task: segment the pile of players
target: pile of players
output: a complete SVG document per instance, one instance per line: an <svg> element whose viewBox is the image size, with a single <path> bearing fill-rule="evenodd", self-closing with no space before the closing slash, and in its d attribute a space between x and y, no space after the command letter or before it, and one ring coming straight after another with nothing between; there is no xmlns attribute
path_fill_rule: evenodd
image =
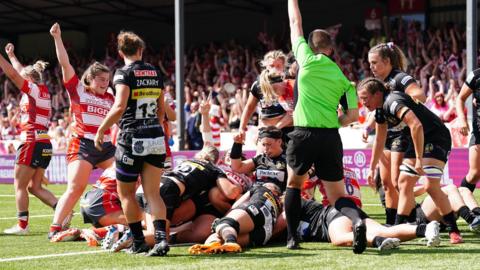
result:
<svg viewBox="0 0 480 270"><path fill-rule="evenodd" d="M191 254L238 252L250 245L264 245L275 239L286 242L289 249L299 248L300 241L325 241L340 246L351 246L355 254L363 253L368 245L382 251L398 247L400 242L425 236L428 246L439 246L440 226L444 225L453 244L463 242L456 223L457 216L463 217L473 231L480 231L479 209L472 194L478 174L472 161L471 170L459 189L453 186L441 187L440 181L451 147L450 133L440 119L422 105L425 96L412 77L405 73L403 55L400 49L392 43L380 44L370 49L368 57L375 78L366 78L355 88L332 59L335 44L326 30L314 30L305 41L303 35L301 14L296 0L288 0L292 48L296 63L285 73L286 56L281 51L273 51L266 54L262 63L263 69L252 90L231 150L220 161L220 154L214 146L209 121L211 97L203 97L201 102L203 149L192 159L185 160L170 169L168 145L165 141L166 121L174 119L174 113L164 100L161 75L153 66L141 60L145 42L131 31L118 34L118 50L126 65L116 71L113 80L115 97L108 90L110 70L99 63L93 63L79 80L70 62L61 38L60 25L54 24L51 30L75 122L67 154L69 179L67 190L58 201L51 193L41 187L44 170L48 165L51 154L51 145L46 135L49 112L49 94L42 81L43 62L23 68L13 54L13 45L6 47L12 65L0 56L0 67L23 93L22 104L24 140L18 151L15 173L15 184L19 222L4 233L28 234L28 189L56 211L48 236L51 242L85 239L93 246L99 245L116 252L127 248L131 253L145 253L149 256L165 256L172 243L199 243L188 248ZM374 112L376 134L368 180L373 186L378 163L384 192L388 227L370 219L361 208L360 188L353 173L342 165L343 150L338 128L356 121L358 116L357 95L365 107ZM258 103L261 108L261 127L258 133L258 154L250 159L242 155L246 124ZM81 213L85 222L93 225L96 229L67 228L74 206L81 199ZM478 88L478 72L471 72L459 96L459 111L464 107L462 101ZM83 195L90 173L95 167L106 169L94 188ZM426 192L430 195L419 206L415 206L415 195ZM323 198L321 203L314 200L312 189L319 185ZM472 138L472 160L476 158L475 149L479 135L474 130ZM116 147L110 128L118 123ZM424 178L424 184L414 187L420 178Z"/></svg>

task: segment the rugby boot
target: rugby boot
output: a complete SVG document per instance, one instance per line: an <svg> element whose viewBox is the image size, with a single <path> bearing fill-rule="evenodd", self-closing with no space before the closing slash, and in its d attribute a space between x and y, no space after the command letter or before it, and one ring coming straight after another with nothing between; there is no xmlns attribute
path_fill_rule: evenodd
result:
<svg viewBox="0 0 480 270"><path fill-rule="evenodd" d="M367 246L366 231L366 226L363 221L361 221L356 223L353 227L353 237L354 235L353 243L352 248L353 246L353 252L356 254L360 254L364 252Z"/></svg>
<svg viewBox="0 0 480 270"><path fill-rule="evenodd" d="M145 255L147 256L165 256L168 252L170 249L168 243L166 239L164 239L159 242L160 243L156 243L152 249Z"/></svg>

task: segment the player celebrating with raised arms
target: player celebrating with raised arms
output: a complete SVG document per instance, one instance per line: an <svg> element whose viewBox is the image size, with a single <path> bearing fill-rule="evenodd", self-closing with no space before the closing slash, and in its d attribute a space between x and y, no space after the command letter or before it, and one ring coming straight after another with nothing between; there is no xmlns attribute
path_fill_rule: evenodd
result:
<svg viewBox="0 0 480 270"><path fill-rule="evenodd" d="M20 101L21 123L21 144L17 150L16 160L14 170L14 179L16 203L18 219L18 223L11 228L4 230L4 234L26 234L29 232L28 221L29 216L28 207L29 203L28 190L46 204L54 208L57 203L57 199L52 193L41 186L45 170L48 166L52 155L52 147L48 133L48 128L51 111L51 103L49 91L44 83L42 73L48 63L42 61L38 61L33 65L23 67L14 54L14 46L10 43L4 48L12 64L8 63L4 57L0 55L0 68L6 75L22 93L22 97Z"/></svg>
<svg viewBox="0 0 480 270"><path fill-rule="evenodd" d="M142 59L145 43L139 36L132 32L121 32L117 38L119 55L124 59L125 66L117 70L114 77L114 83L116 91L115 103L100 126L95 139L95 147L102 150L106 133L111 126L119 121L120 131L117 138L116 163L116 177L118 181L117 188L126 218L134 239L131 251L133 253L141 253L148 252L147 256L165 256L169 250L166 232L166 210L164 202L159 194L160 180L165 165L166 151L162 122L164 118L164 101L163 80L158 70L150 64L143 62ZM135 197L137 175L141 175L142 185L145 197L150 207L155 233L155 245L151 250L146 243L142 228L142 213Z"/></svg>
<svg viewBox="0 0 480 270"><path fill-rule="evenodd" d="M90 174L95 167L103 169L110 167L114 160L114 156L115 148L111 142L110 134L110 130L104 131L107 135L102 146L102 150L97 150L94 146L93 140L101 123L112 106L114 101L113 95L107 92L109 86L110 76L110 72L109 68L97 62L90 65L84 73L81 79L78 78L72 65L70 64L69 57L62 41L60 25L56 23L51 27L50 31L55 43L57 57L62 70L64 84L69 96L70 102L70 106L73 116L73 128L72 137L69 142L67 153L68 173L68 184L67 189L60 199L50 228L49 239L62 230L61 222L71 214L72 210L86 188Z"/></svg>

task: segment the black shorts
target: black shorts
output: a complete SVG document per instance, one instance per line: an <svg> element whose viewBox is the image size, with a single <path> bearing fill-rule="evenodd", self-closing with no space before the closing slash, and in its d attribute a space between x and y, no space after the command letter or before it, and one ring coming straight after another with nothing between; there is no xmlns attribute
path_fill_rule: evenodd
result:
<svg viewBox="0 0 480 270"><path fill-rule="evenodd" d="M132 147L118 144L115 154L116 162L116 176L117 180L124 182L133 182L137 181L138 175L142 172L144 163L147 163L158 168L164 168L164 162L167 154L154 155L138 156L133 154Z"/></svg>
<svg viewBox="0 0 480 270"><path fill-rule="evenodd" d="M425 135L424 140L424 151L423 158L431 158L443 161L443 162L447 162L451 149L452 142L451 140L450 133L446 127L441 131L433 134L429 134ZM416 156L414 146L412 141L408 147L404 157L408 159L415 158Z"/></svg>
<svg viewBox="0 0 480 270"><path fill-rule="evenodd" d="M290 132L292 132L294 129L294 127L292 126L288 127L285 127L281 129L282 133L282 138L285 146L285 148L290 140L289 136Z"/></svg>
<svg viewBox="0 0 480 270"><path fill-rule="evenodd" d="M115 146L111 142L107 142L103 143L101 152L95 146L93 141L89 139L83 138L72 137L69 142L67 152L66 159L67 157L67 163L70 163L76 160L84 160L88 162L94 166L113 157L115 153Z"/></svg>
<svg viewBox="0 0 480 270"><path fill-rule="evenodd" d="M235 209L240 209L244 210L248 213L254 224L254 228L249 234L250 244L254 246L263 246L269 241L272 236L273 228L277 217L273 217L271 211L264 204L259 208L252 204L243 204Z"/></svg>
<svg viewBox="0 0 480 270"><path fill-rule="evenodd" d="M192 200L195 206L195 214L194 218L195 218L201 215L211 215L220 218L224 216L224 213L222 213L215 208L211 203L208 196L209 195L209 191L203 191L198 194L191 197Z"/></svg>
<svg viewBox="0 0 480 270"><path fill-rule="evenodd" d="M85 224L90 223L94 226L98 228L103 226L99 221L102 217L113 212L122 211L121 204L119 199L118 194L104 190L105 189L96 188L85 193L80 202L80 211L83 217Z"/></svg>
<svg viewBox="0 0 480 270"><path fill-rule="evenodd" d="M50 162L52 155L52 147L51 143L35 142L25 142L18 147L16 155L16 159L15 163L21 165L25 165L35 169L40 168L46 169Z"/></svg>
<svg viewBox="0 0 480 270"><path fill-rule="evenodd" d="M344 216L342 213L335 208L331 206L327 206L321 211L325 211L324 216L324 221L321 228L321 234L325 241L326 242L331 242L328 231L330 224L336 219ZM359 209L360 215L360 217L362 220L370 217L367 214L361 209Z"/></svg>
<svg viewBox="0 0 480 270"><path fill-rule="evenodd" d="M400 132L402 133L394 132L396 133L391 132L387 132L387 138L386 143L384 149L393 152L404 152L407 150L409 143L411 139L407 132Z"/></svg>
<svg viewBox="0 0 480 270"><path fill-rule="evenodd" d="M289 166L294 170L295 174L300 175L305 175L314 163L315 171L318 178L327 181L340 181L344 178L343 171L343 147L341 139L337 129L317 128L309 128L295 127L296 129L289 134L290 140L287 147L287 161Z"/></svg>
<svg viewBox="0 0 480 270"><path fill-rule="evenodd" d="M480 133L475 131L471 133L471 137L469 143L469 147L476 145L480 145Z"/></svg>
<svg viewBox="0 0 480 270"><path fill-rule="evenodd" d="M161 181L160 191L160 195L162 198L165 204L167 213L167 220L171 220L172 217L175 209L177 209L180 205L182 201L182 200L180 196L180 190L178 186L173 180L168 177L162 176ZM146 201L144 205L147 205Z"/></svg>

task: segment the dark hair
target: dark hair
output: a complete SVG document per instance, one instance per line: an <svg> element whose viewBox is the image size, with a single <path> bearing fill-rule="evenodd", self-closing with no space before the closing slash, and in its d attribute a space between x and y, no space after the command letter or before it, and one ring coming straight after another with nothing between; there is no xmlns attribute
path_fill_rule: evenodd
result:
<svg viewBox="0 0 480 270"><path fill-rule="evenodd" d="M322 51L321 50L333 48L334 46L333 41L328 31L321 29L316 29L311 32L308 37L308 43L310 47L314 52L315 53L319 53Z"/></svg>
<svg viewBox="0 0 480 270"><path fill-rule="evenodd" d="M389 90L385 84L380 80L376 78L370 77L368 77L361 81L357 86L357 91L359 91L363 89L367 90L372 95L378 92L382 92L384 95L389 92Z"/></svg>
<svg viewBox="0 0 480 270"><path fill-rule="evenodd" d="M122 52L124 55L129 56L135 55L139 49L143 49L145 48L145 44L143 40L136 34L132 32L128 32L122 31L117 35L118 50Z"/></svg>
<svg viewBox="0 0 480 270"><path fill-rule="evenodd" d="M391 42L387 43L382 43L377 45L373 47L369 50L369 54L372 53L376 53L383 59L389 59L391 65L393 69L398 69L405 72L407 68L408 65L407 60L404 54L400 48Z"/></svg>
<svg viewBox="0 0 480 270"><path fill-rule="evenodd" d="M282 135L282 131L278 128L274 126L266 126L268 127L263 127L259 129L258 139L267 138L278 139L282 139L283 133Z"/></svg>

